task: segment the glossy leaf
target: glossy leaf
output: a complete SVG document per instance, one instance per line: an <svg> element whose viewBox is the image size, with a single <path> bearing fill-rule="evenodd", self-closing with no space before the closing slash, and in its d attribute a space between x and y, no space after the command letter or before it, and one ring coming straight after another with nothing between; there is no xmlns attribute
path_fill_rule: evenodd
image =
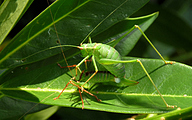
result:
<svg viewBox="0 0 192 120"><path fill-rule="evenodd" d="M21 17L33 1L34 0L27 1L29 0L16 0L18 1L11 0L13 1L9 0L7 0L3 2L0 8L0 22L1 20L0 24L1 28L0 26L0 32L1 30L0 35L1 33L0 40L0 44L1 44L11 30Z"/></svg>
<svg viewBox="0 0 192 120"><path fill-rule="evenodd" d="M98 102L92 97L88 96L84 96L89 103L85 103L85 109L90 109L106 111L122 113L160 113L175 110L171 108L167 108L148 79L138 63L130 63L126 65L126 77L130 79L139 81L139 84L135 86L131 86L127 88L122 90L116 89L110 87L106 87L101 86L91 92L99 97L103 102ZM54 97L58 96L59 93L68 82L71 77L65 74L59 77L45 82L41 81L41 75L33 77L37 79L34 79L29 83L18 88L13 88L19 84L19 77L13 79L3 84L1 90L4 94L9 96L18 97L22 99L30 100L38 102L41 101L42 103L56 105L81 108L81 102L79 98L79 94L76 87L69 87L62 95L59 99L53 100ZM150 74L156 85L164 97L168 104L175 105L181 108L185 108L191 105L191 79L187 76L191 76L191 67L180 63L175 63L172 65L165 65L162 60L142 59L142 62ZM60 69L56 64L52 64L52 70L47 70L51 73ZM46 70L47 66L41 68L30 71L36 73L34 72L46 71ZM29 73L25 72L26 79L32 77ZM43 99L52 94L54 94L45 100ZM20 67L14 70L19 72ZM13 75L18 73L12 72ZM23 75L19 76L23 78ZM46 75L49 77L49 74ZM9 87L12 86L12 88Z"/></svg>

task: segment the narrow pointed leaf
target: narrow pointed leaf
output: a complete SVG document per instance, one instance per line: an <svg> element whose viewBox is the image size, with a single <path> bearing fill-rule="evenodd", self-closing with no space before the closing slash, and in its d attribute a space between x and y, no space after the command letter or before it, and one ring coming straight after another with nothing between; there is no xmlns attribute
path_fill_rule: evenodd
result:
<svg viewBox="0 0 192 120"><path fill-rule="evenodd" d="M0 39L0 45L3 42L8 34L18 21L25 12L26 10L30 5L33 1L34 0L16 0L18 1L12 0L7 0L3 2L0 8L0 27L1 25L0 30L1 31L0 34L1 34Z"/></svg>

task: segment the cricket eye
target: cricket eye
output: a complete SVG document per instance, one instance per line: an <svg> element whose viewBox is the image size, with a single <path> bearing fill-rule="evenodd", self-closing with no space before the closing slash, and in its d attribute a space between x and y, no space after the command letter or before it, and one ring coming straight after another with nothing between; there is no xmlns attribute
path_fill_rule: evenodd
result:
<svg viewBox="0 0 192 120"><path fill-rule="evenodd" d="M81 50L83 50L83 47L77 47Z"/></svg>

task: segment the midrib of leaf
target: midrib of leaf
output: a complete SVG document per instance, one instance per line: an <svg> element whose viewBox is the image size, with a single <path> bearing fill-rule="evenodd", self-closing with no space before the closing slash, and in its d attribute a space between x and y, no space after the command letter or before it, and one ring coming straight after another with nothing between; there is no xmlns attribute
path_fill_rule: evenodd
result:
<svg viewBox="0 0 192 120"><path fill-rule="evenodd" d="M43 88L45 89L39 88L1 88L1 90L11 90L9 91L14 90L28 91L31 92L29 91L33 92L31 91L44 92L57 92L59 93L63 90L61 89L51 89ZM91 93L94 93L98 95L98 94L113 95L119 95L134 96L154 96L152 97L156 96L159 96L159 94L149 94L133 93L126 93L110 92L105 92L91 91ZM181 98L185 97L186 98L192 98L192 96L175 95L167 95L161 94L165 97L170 97L175 98L173 97ZM79 92L75 89L67 89L63 92L66 93L70 93Z"/></svg>

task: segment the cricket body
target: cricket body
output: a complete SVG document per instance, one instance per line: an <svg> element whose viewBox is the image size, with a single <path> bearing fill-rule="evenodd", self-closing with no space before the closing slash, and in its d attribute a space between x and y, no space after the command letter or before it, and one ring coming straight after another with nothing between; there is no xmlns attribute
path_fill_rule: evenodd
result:
<svg viewBox="0 0 192 120"><path fill-rule="evenodd" d="M121 61L121 57L119 53L112 47L108 45L100 43L91 43L91 39L89 36L89 39L90 43L84 44L83 43L80 47L76 47L79 48L81 50L82 56L85 58L77 65L67 66L70 67L76 67L76 76L75 76L69 81L65 87L61 92L58 97L54 98L54 100L58 99L60 96L62 94L69 84L71 84L77 87L79 90L80 95L82 103L82 109L84 109L84 103L82 97L81 92L84 92L83 91L96 98L97 101L101 101L102 100L98 99L96 95L94 95L83 88L89 88L93 85L96 83L101 83L106 85L110 85L118 87L125 87L138 84L138 82L137 81L129 80L124 77L125 73L125 68L124 63L113 63L112 65L108 62L106 63L101 60L114 60ZM90 74L85 76L84 81L81 81L81 78L83 74L83 71L80 70L80 65L84 62L91 56L92 56L92 61L95 68L95 72L86 72ZM96 66L96 61L100 64L104 66L107 70L108 71L98 71L97 64ZM80 81L79 79L76 83L77 70L79 70L80 74ZM98 76L104 76L103 79L99 79ZM67 67L63 67L58 64L60 67L61 68L65 68ZM90 73L93 73L91 76Z"/></svg>
<svg viewBox="0 0 192 120"><path fill-rule="evenodd" d="M119 51L115 50L112 46L106 44L98 43L92 43L91 39L89 36L89 41L90 43L81 44L80 46L64 45L61 46L67 46L76 47L80 49L83 57L85 58L77 65L75 65L76 69L76 75L77 77L77 69L82 75L82 71L80 69L80 65L84 62L90 57L92 58L92 61L95 68L95 72L84 82L80 84L79 84L76 82L74 82L75 78L75 77L73 77L59 95L58 97L54 98L54 100L58 98L59 98L62 93L70 83L77 87L78 87L80 94L81 95L80 88L82 92L84 91L89 94L93 96L99 101L102 101L99 99L94 95L84 89L84 87L87 83L95 77L98 72L98 67L97 69L96 61L100 64L104 66L108 71L118 79L115 79L115 81L111 82L107 81L107 82L104 80L98 82L102 83L106 83L109 82L109 85L111 85L111 83L116 86L120 87L124 87L128 86L135 85L138 83L137 81L129 80L125 78L125 65L123 64L127 63L138 62L149 79L159 94L164 103L165 103L166 107L172 107L170 108L178 107L175 105L168 105L167 103L154 83L152 79L140 60L139 59L131 60L121 60L121 55L117 52ZM139 26L135 25L134 27L139 29L143 35L151 45L165 63L166 64L173 64L173 62L168 62L164 60L164 59L158 51L150 41L147 37L142 31ZM84 104L82 98L81 96L81 99L83 104ZM82 110L84 106L85 105L82 105ZM93 79L93 83L95 82L94 79Z"/></svg>
<svg viewBox="0 0 192 120"><path fill-rule="evenodd" d="M124 87L138 84L138 82L136 81L130 80L125 78L125 65L123 64L127 63L138 62L149 79L153 85L163 101L167 108L168 107L172 107L170 108L178 107L175 105L168 105L167 103L158 89L147 71L142 63L139 59L127 60L123 60L122 61L121 56L118 52L114 47L114 45L110 45L99 43L92 43L91 38L90 36L89 39L89 43L80 44L80 46L66 45L62 45L59 47L67 47L65 46L71 47L75 47L80 49L83 57L85 58L75 66L76 70L76 76L73 77L68 83L59 95L58 97L54 98L54 100L58 99L62 93L66 88L69 84L71 84L79 88L80 97L82 92L84 91L89 94L93 96L98 100L96 101L102 101L96 97L98 96L96 96L89 92L84 89L84 87L88 82L92 80L99 70L98 69L96 63L98 63L105 67L109 72L117 78L114 82L109 82L109 85L111 85L111 83L115 86L120 87ZM94 64L95 71L86 81L80 84L74 81L77 75L77 71L78 69L81 75L82 73L82 72L80 68L80 65L84 62L90 57L92 58L93 66ZM138 25L135 25L131 31L135 29L135 28L139 29L139 30L153 48L164 62L166 64L172 64L175 62L169 62L165 61L165 60L159 52L147 37ZM81 97L82 103L82 110L84 107L84 105L82 97ZM102 83L106 83L107 80L103 80L99 82ZM119 38L117 41L121 40L123 38ZM55 48L57 47L53 47L50 49ZM96 81L91 81L93 82L95 82ZM130 32L129 30L128 34ZM60 65L59 66L62 68ZM81 92L80 91L81 88Z"/></svg>
<svg viewBox="0 0 192 120"><path fill-rule="evenodd" d="M133 81L131 80L125 79L125 67L124 63L119 63L111 64L103 62L102 60L114 60L121 61L121 57L117 50L116 50L112 47L108 45L99 43L86 43L88 44L84 44L79 47L81 50L81 52L84 58L92 56L93 61L95 68L95 73L92 75L95 75L98 71L95 60L99 63L103 65L107 70L117 78L118 78L114 83L116 86L123 87L130 85L135 85L139 82L135 81ZM85 82L87 83L89 80L89 79Z"/></svg>
<svg viewBox="0 0 192 120"><path fill-rule="evenodd" d="M120 54L113 47L115 46L106 45L108 44L96 43L92 43L91 38L90 36L93 31L114 12L123 4L120 5L120 6L113 11L95 27L86 37L79 46L67 45L61 45L59 41L60 46L52 47L49 49L60 47L67 65L68 66L62 47L67 47L65 46L79 48L81 51L82 55L84 58L81 62L76 65L75 64L76 70L76 76L72 77L65 87L61 92L58 97L54 98L54 100L58 99L62 93L66 88L69 84L71 84L75 86L79 89L80 96L83 91L93 96L98 100L96 101L102 101L96 97L98 96L96 96L84 89L85 85L93 78L93 83L99 81L95 81L94 78L98 72L99 71L96 64L96 61L100 64L104 66L109 72L117 78L114 82L110 82L110 81L104 79L98 82L103 83L111 83L116 86L120 87L124 87L132 85L136 85L138 83L137 81L129 80L125 78L125 65L123 64L127 63L138 62L149 79L159 94L161 98L167 107L175 108L173 107L175 106L169 105L167 103L154 83L152 79L140 60L139 59L131 60L122 60ZM80 68L80 65L87 60L87 59L92 56L92 58L93 64L95 68L95 72L84 82L78 83L80 81L76 81L77 71L78 69L81 75L82 73L82 72ZM144 33L138 25L135 25L122 37L117 40L118 42L122 39L132 31L136 28L139 29L139 30L153 48L161 58L164 62L166 64L171 64L174 62L168 62L164 60L164 59L158 51ZM89 38L89 43L84 44L83 42L87 39L88 36ZM84 108L84 104L81 96L82 104L82 109ZM57 33L56 27L54 27L56 32ZM52 16L53 22L54 20ZM59 66L62 68L60 65ZM58 39L59 40L59 36Z"/></svg>
<svg viewBox="0 0 192 120"><path fill-rule="evenodd" d="M83 86L97 74L98 70L96 63L96 61L100 64L104 66L108 71L116 77L119 78L118 80L114 82L116 86L121 87L129 86L131 85L135 85L138 83L137 81L129 80L125 78L125 67L124 63L138 62L149 79L159 94L166 106L167 107L172 107L170 108L178 107L175 105L168 105L167 103L156 86L152 79L140 60L139 59L131 60L121 60L121 57L119 53L111 46L106 44L98 43L92 43L91 38L90 36L89 38L89 42L91 43L82 44L81 42L80 46L76 47L79 48L81 50L82 56L85 58L77 65L76 66L76 71L77 69L81 72L80 73L82 72L79 67L85 60L92 56L93 64L95 68L95 72L92 75L79 89L84 90ZM161 54L158 51L144 33L138 25L135 25L134 28L138 28L139 30L143 35L149 43L161 58L164 62L166 64L173 64L173 62L169 62L165 61ZM72 47L74 47L73 45Z"/></svg>

